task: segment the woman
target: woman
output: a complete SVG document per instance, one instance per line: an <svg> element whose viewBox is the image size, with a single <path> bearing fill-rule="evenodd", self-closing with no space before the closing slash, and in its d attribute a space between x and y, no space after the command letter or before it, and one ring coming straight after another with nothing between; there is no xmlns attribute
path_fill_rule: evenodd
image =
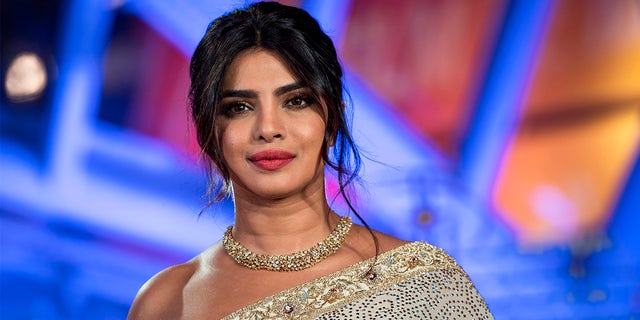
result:
<svg viewBox="0 0 640 320"><path fill-rule="evenodd" d="M410 243L352 223L348 217L339 217L330 207L325 196L324 173L325 165L336 172L340 185L340 192L358 219L344 189L355 179L360 160L346 124L342 91L342 73L332 41L321 30L317 22L303 10L274 3L256 3L216 19L210 26L197 48L191 62L191 109L200 146L221 178L218 199L231 192L235 206L235 224L226 231L223 239L187 263L171 267L157 274L142 287L130 310L129 319L311 319L374 319L418 319L439 316L458 318L491 318L488 309L463 270L443 251L425 243Z"/></svg>

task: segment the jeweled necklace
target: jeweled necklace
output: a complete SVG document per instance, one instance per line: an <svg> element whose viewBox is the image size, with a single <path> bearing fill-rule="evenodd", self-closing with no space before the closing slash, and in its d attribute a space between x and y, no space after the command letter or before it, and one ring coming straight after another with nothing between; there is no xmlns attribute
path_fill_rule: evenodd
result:
<svg viewBox="0 0 640 320"><path fill-rule="evenodd" d="M258 254L250 251L234 239L231 233L233 226L228 227L223 238L223 245L226 252L238 263L253 270L290 271L297 271L306 269L318 263L337 251L345 241L346 236L349 232L352 225L351 219L346 216L342 216L339 220L336 226L326 239L316 244L312 248L286 255L274 255Z"/></svg>

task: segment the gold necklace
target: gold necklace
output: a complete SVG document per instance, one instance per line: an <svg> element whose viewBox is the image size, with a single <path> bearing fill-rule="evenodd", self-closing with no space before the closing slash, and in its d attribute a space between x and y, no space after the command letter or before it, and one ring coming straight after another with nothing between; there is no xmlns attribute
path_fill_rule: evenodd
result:
<svg viewBox="0 0 640 320"><path fill-rule="evenodd" d="M228 227L223 238L223 246L227 253L238 263L251 269L258 270L283 271L297 271L306 269L318 263L337 251L345 241L346 236L349 232L352 225L351 219L346 216L342 216L339 220L336 226L326 239L316 244L312 248L286 255L274 255L258 254L250 251L234 239L231 233L233 226Z"/></svg>

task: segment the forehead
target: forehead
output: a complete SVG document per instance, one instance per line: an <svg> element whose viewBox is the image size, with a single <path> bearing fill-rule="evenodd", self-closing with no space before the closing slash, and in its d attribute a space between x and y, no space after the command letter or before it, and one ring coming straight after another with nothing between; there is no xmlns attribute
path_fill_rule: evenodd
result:
<svg viewBox="0 0 640 320"><path fill-rule="evenodd" d="M266 90L277 87L293 83L297 81L296 77L278 55L270 51L262 49L251 49L245 51L238 55L228 67L224 77L223 86L223 90L258 90L262 89Z"/></svg>

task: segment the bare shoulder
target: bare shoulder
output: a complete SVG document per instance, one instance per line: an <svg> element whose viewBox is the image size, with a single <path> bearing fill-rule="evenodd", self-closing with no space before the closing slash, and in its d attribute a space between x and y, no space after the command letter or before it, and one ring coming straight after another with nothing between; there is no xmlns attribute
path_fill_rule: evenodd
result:
<svg viewBox="0 0 640 320"><path fill-rule="evenodd" d="M172 266L160 272L147 281L138 292L131 307L127 319L173 319L180 318L180 314L182 309L182 292L184 288L196 271L198 267L198 263L197 258L186 263Z"/></svg>
<svg viewBox="0 0 640 320"><path fill-rule="evenodd" d="M376 231L374 229L374 233L378 239L381 251L382 252L384 252L392 250L396 248L405 244L409 243L410 242L378 231Z"/></svg>
<svg viewBox="0 0 640 320"><path fill-rule="evenodd" d="M353 234L350 238L349 245L360 257L362 259L370 258L376 254L375 244L369 230L363 226L354 224L352 230ZM383 253L394 249L410 242L376 230L372 230L378 243L378 247L379 251L377 253Z"/></svg>

